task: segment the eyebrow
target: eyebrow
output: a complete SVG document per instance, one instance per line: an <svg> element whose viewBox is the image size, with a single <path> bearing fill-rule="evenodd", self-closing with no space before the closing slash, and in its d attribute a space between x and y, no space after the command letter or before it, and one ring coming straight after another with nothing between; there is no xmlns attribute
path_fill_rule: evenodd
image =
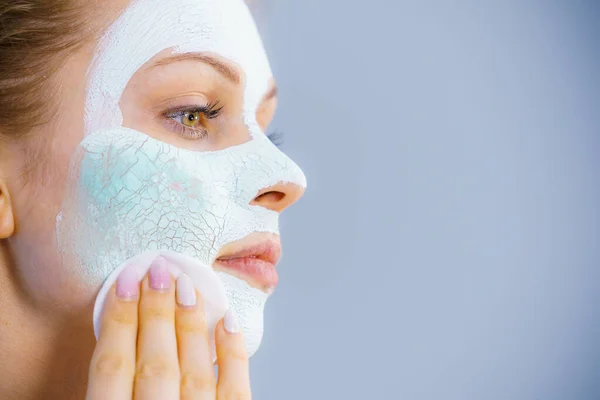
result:
<svg viewBox="0 0 600 400"><path fill-rule="evenodd" d="M209 55L202 53L183 53L170 56L160 60L153 64L149 68L166 65L177 62L189 60L202 62L209 65L234 83L239 84L241 81L241 75L236 69L226 63L219 60Z"/></svg>

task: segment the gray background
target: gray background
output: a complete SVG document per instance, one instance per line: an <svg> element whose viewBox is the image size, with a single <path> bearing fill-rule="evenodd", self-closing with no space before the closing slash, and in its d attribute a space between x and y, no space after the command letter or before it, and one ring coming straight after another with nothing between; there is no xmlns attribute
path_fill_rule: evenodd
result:
<svg viewBox="0 0 600 400"><path fill-rule="evenodd" d="M328 399L600 399L600 212L600 77L600 4L596 2L464 2L309 0L264 2L257 16L281 91L279 115L272 127L286 132L284 150L303 167L310 185L305 197L282 216L284 256L280 269L280 285L267 307L264 343L252 362L253 395L259 400Z"/></svg>

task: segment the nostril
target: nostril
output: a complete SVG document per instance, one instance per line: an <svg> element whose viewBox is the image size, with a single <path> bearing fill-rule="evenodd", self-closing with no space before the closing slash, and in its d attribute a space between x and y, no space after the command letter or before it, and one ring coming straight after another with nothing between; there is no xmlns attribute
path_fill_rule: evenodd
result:
<svg viewBox="0 0 600 400"><path fill-rule="evenodd" d="M254 200L254 202L259 203L278 203L286 197L285 193L278 191L270 191L257 196Z"/></svg>
<svg viewBox="0 0 600 400"><path fill-rule="evenodd" d="M300 197L304 191L304 188L296 184L279 182L279 183L263 189L257 193L255 198L250 203L250 205L255 206L263 207L279 213L295 202Z"/></svg>

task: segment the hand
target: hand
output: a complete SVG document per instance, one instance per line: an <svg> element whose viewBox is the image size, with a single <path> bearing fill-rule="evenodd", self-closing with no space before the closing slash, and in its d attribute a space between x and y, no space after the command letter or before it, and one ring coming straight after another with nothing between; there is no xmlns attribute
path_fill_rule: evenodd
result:
<svg viewBox="0 0 600 400"><path fill-rule="evenodd" d="M107 298L104 308L98 341L90 365L87 399L131 400L226 399L251 399L248 359L240 326L231 309L218 324L215 332L218 372L218 382L215 375L201 296L194 288L189 276L181 274L175 283L167 269L166 260L159 257L154 261L149 273L140 284L131 269L124 268Z"/></svg>

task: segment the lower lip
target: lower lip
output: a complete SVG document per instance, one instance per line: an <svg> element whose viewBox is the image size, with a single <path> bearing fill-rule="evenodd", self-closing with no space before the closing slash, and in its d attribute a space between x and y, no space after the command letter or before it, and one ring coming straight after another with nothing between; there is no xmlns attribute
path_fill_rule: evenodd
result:
<svg viewBox="0 0 600 400"><path fill-rule="evenodd" d="M230 270L241 277L245 280L249 280L264 288L273 288L277 285L278 279L278 275L274 264L270 262L254 257L238 257L240 258L220 259L215 260L215 263L221 266L226 270Z"/></svg>

